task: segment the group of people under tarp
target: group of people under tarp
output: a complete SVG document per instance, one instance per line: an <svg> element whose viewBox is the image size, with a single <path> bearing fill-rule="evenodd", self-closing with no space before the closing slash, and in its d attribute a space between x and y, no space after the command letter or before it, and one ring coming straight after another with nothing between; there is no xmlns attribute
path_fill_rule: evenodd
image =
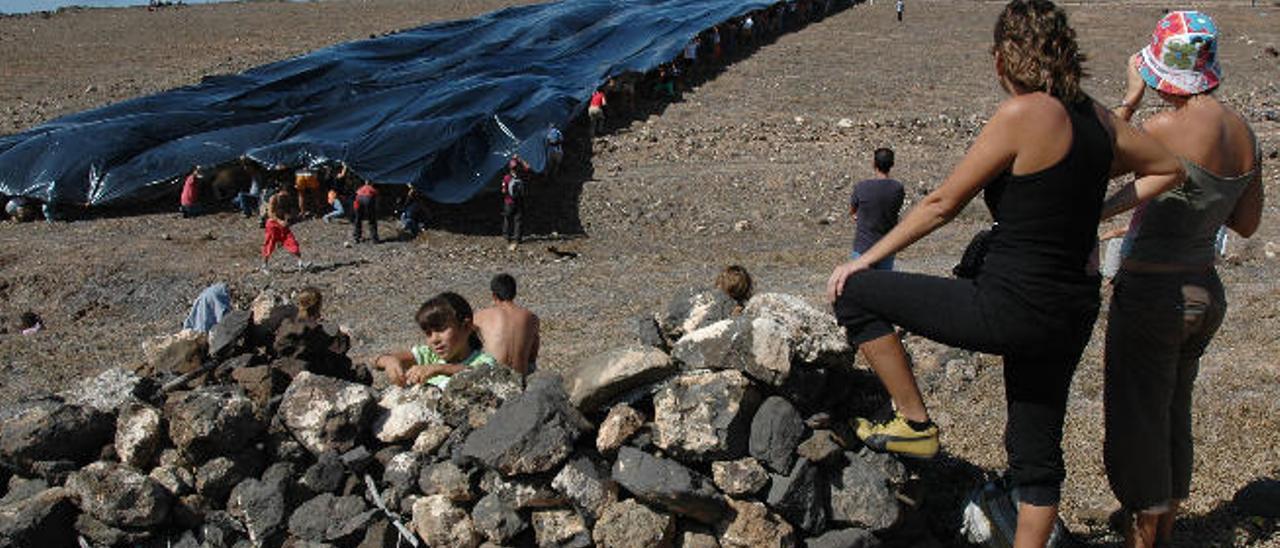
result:
<svg viewBox="0 0 1280 548"><path fill-rule="evenodd" d="M796 31L809 23L821 20L848 0L785 0L722 22L694 36L676 57L647 72L629 72L609 78L590 98L588 106L589 133L593 136L607 130L606 119L624 120L637 111L637 96L654 101L674 101L679 99L681 93L701 77L744 56L757 47L768 43L782 33Z"/></svg>

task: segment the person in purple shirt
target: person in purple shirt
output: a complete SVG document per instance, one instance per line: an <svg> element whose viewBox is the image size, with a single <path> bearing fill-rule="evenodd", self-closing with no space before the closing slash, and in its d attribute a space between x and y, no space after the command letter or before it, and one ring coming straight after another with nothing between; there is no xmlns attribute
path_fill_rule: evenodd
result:
<svg viewBox="0 0 1280 548"><path fill-rule="evenodd" d="M889 173L894 165L894 152L888 148L879 148L874 151L873 167L876 173L876 178L860 181L854 187L850 200L849 212L856 225L855 236L851 256L854 260L871 247L892 228L897 224L904 199L904 188L900 182L889 177ZM879 270L893 270L894 256L890 256L874 264L871 268Z"/></svg>

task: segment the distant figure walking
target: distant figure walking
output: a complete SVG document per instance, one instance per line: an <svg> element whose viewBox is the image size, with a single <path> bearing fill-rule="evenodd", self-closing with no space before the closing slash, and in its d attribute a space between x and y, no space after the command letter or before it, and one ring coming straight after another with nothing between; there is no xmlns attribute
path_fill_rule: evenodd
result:
<svg viewBox="0 0 1280 548"><path fill-rule="evenodd" d="M546 157L546 162L545 173L548 180L554 180L558 174L563 161L564 153L563 144L564 138L562 132L554 125L550 125L545 135Z"/></svg>
<svg viewBox="0 0 1280 548"><path fill-rule="evenodd" d="M605 113L604 110L607 104L606 94L602 89L598 89L593 94L590 99L588 110L591 132L593 137L604 130Z"/></svg>
<svg viewBox="0 0 1280 548"><path fill-rule="evenodd" d="M535 372L540 342L540 322L538 317L530 311L514 302L517 291L516 280L509 274L502 273L493 277L490 284L493 306L475 311L474 322L483 343L483 350L501 363L524 375Z"/></svg>
<svg viewBox="0 0 1280 548"><path fill-rule="evenodd" d="M522 221L524 206L524 202L528 189L527 173L530 167L517 156L513 156L508 163L508 173L502 178L501 191L503 198L502 214L503 218L503 233L508 243L508 249L514 251L522 240Z"/></svg>
<svg viewBox="0 0 1280 548"><path fill-rule="evenodd" d="M903 18L905 4L904 0L896 0L895 7L897 19L898 22L902 22Z"/></svg>
<svg viewBox="0 0 1280 548"><path fill-rule="evenodd" d="M869 249L897 224L905 196L903 185L897 180L890 178L889 173L895 163L894 152L888 148L879 148L874 151L873 162L876 178L861 181L856 184L850 198L849 213L856 226L851 258L856 259ZM893 254L870 266L876 270L893 270L894 264Z"/></svg>
<svg viewBox="0 0 1280 548"><path fill-rule="evenodd" d="M1121 248L1122 260L1114 284L1105 344L1105 425L1104 462L1111 488L1126 513L1125 546L1144 547L1170 545L1180 502L1188 499L1193 469L1192 396L1200 359L1221 325L1227 307L1223 286L1215 270L1215 240L1222 224L1245 237L1253 235L1260 223L1263 203L1262 158L1257 138L1244 117L1214 97L1222 75L1217 56L1218 32L1212 19L1200 12L1180 11L1167 14L1157 25L1147 46L1128 60L1128 89L1115 114L1126 120L1135 112L1149 86L1170 107L1144 121L1143 130L1179 158L1188 175L1185 183L1137 207Z"/></svg>
<svg viewBox="0 0 1280 548"><path fill-rule="evenodd" d="M353 239L356 244L361 243L363 239L362 227L365 220L369 223L370 235L373 243L379 243L378 229L376 220L378 191L370 181L364 181L362 185L357 189L353 207L355 214L353 226Z"/></svg>

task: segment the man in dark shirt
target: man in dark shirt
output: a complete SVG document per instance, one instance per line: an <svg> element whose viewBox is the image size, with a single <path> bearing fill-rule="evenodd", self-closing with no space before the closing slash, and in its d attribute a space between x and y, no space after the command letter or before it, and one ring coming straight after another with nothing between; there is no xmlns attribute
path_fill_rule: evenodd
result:
<svg viewBox="0 0 1280 548"><path fill-rule="evenodd" d="M887 148L880 148L874 151L874 168L878 177L861 181L855 185L850 201L850 216L857 224L851 257L856 258L871 247L891 229L897 224L904 199L904 189L901 183L889 177L889 173L894 164L894 152ZM871 266L874 270L893 270L894 259L892 255Z"/></svg>

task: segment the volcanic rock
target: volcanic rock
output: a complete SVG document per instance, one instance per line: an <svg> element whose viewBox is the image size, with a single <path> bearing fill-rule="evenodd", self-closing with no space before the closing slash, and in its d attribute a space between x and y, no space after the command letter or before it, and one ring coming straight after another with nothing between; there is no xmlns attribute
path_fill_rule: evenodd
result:
<svg viewBox="0 0 1280 548"><path fill-rule="evenodd" d="M719 290L705 290L694 288L688 288L677 293L669 303L664 314L658 321L660 328L668 340L677 341L686 334L705 326L729 318L738 304Z"/></svg>
<svg viewBox="0 0 1280 548"><path fill-rule="evenodd" d="M468 502L477 498L474 489L474 472L463 470L451 462L446 461L423 467L419 481L419 487L422 493L429 496L434 495L442 495L451 502Z"/></svg>
<svg viewBox="0 0 1280 548"><path fill-rule="evenodd" d="M769 474L754 457L746 457L735 461L719 461L712 463L713 478L714 484L727 494L733 497L751 496L757 493L769 483Z"/></svg>
<svg viewBox="0 0 1280 548"><path fill-rule="evenodd" d="M34 407L21 415L6 421L0 428L0 456L20 466L27 466L36 461L70 460L80 465L89 462L98 456L100 448L111 441L115 428L109 415L88 406L52 402L48 404Z"/></svg>
<svg viewBox="0 0 1280 548"><path fill-rule="evenodd" d="M168 516L172 503L172 495L162 486L147 476L114 463L96 462L68 476L66 489L75 496L81 509L109 525L119 527L149 527L163 523Z"/></svg>
<svg viewBox="0 0 1280 548"><path fill-rule="evenodd" d="M480 499L473 509L471 514L475 529L494 543L501 545L511 540L522 531L528 527L528 523L512 508L495 495L491 494Z"/></svg>
<svg viewBox="0 0 1280 548"><path fill-rule="evenodd" d="M413 529L431 546L445 546L465 548L472 548L480 544L480 535L476 530L471 517L462 509L455 506L443 495L433 495L420 498L413 504Z"/></svg>
<svg viewBox="0 0 1280 548"><path fill-rule="evenodd" d="M530 515L538 548L587 548L592 546L591 534L581 516L572 510L563 509L561 510L549 510L535 511Z"/></svg>
<svg viewBox="0 0 1280 548"><path fill-rule="evenodd" d="M165 408L169 423L169 437L185 459L195 465L215 456L236 453L257 438L264 428L256 417L252 402L238 390L222 387L202 387L192 391L173 395L166 403Z"/></svg>
<svg viewBox="0 0 1280 548"><path fill-rule="evenodd" d="M848 464L842 469L838 478L832 478L831 487L831 497L832 519L837 522L863 527L873 530L882 530L892 526L899 520L900 510L890 477L878 466L865 460L856 454L846 453Z"/></svg>
<svg viewBox="0 0 1280 548"><path fill-rule="evenodd" d="M720 540L721 546L728 548L748 548L765 547L788 548L796 546L796 538L792 526L780 517L770 512L763 503L729 499L729 504L734 513L734 517L723 530Z"/></svg>
<svg viewBox="0 0 1280 548"><path fill-rule="evenodd" d="M624 447L619 450L617 461L613 465L612 478L639 499L664 508L674 513L690 517L703 523L715 524L727 509L725 500L707 478L675 461L654 456L630 447Z"/></svg>
<svg viewBox="0 0 1280 548"><path fill-rule="evenodd" d="M304 540L337 544L353 544L364 536L364 531L378 510L370 510L362 497L358 496L337 497L327 493L323 493L301 504L292 514L288 522L289 533Z"/></svg>
<svg viewBox="0 0 1280 548"><path fill-rule="evenodd" d="M820 470L806 459L798 459L789 475L771 475L771 484L766 501L769 506L790 522L806 532L815 533L823 531L827 523L828 488L820 476Z"/></svg>
<svg viewBox="0 0 1280 548"><path fill-rule="evenodd" d="M277 482L266 482L251 478L243 481L233 488L227 502L227 513L241 521L247 530L250 542L257 546L265 545L267 540L285 528L287 513L285 486Z"/></svg>
<svg viewBox="0 0 1280 548"><path fill-rule="evenodd" d="M587 359L565 377L565 386L571 403L581 411L590 413L607 404L615 398L633 389L663 380L678 370L667 354L653 347L626 347L608 351Z"/></svg>
<svg viewBox="0 0 1280 548"><path fill-rule="evenodd" d="M327 451L345 452L353 448L368 431L375 408L376 394L372 389L366 386L302 371L294 380L286 391L276 416L310 452L317 454Z"/></svg>
<svg viewBox="0 0 1280 548"><path fill-rule="evenodd" d="M776 396L772 396L765 400L752 419L749 443L750 454L758 459L774 472L785 473L791 469L795 459L795 451L805 431L804 423L800 414L787 399Z"/></svg>
<svg viewBox="0 0 1280 548"><path fill-rule="evenodd" d="M644 414L625 404L619 404L612 407L604 421L600 425L596 442L597 450L603 454L612 454L643 426L645 419Z"/></svg>
<svg viewBox="0 0 1280 548"><path fill-rule="evenodd" d="M592 536L597 546L604 548L646 548L671 546L675 535L675 520L667 515L655 512L632 498L606 507L593 529Z"/></svg>
<svg viewBox="0 0 1280 548"><path fill-rule="evenodd" d="M609 476L610 472L606 464L594 462L589 457L581 456L567 463L552 481L552 487L569 499L589 521L595 521L605 506L617 501L617 486Z"/></svg>
<svg viewBox="0 0 1280 548"><path fill-rule="evenodd" d="M521 394L523 382L519 374L505 366L481 365L464 370L451 377L437 408L447 424L455 428L464 425L474 428L478 428L486 424L490 416L507 401Z"/></svg>
<svg viewBox="0 0 1280 548"><path fill-rule="evenodd" d="M730 371L684 375L673 380L654 397L655 416L654 421L655 444L664 450L681 458L697 461L732 459L740 457L746 453L751 419L759 403L759 395L748 379L738 372Z"/></svg>
<svg viewBox="0 0 1280 548"><path fill-rule="evenodd" d="M64 488L52 488L11 504L0 506L0 546L11 547L74 546L76 541L74 525L78 511L71 499L71 494Z"/></svg>
<svg viewBox="0 0 1280 548"><path fill-rule="evenodd" d="M164 433L162 427L162 417L159 410L140 402L132 401L121 406L116 422L115 451L121 463L136 469L145 470L149 469L157 456L164 441Z"/></svg>
<svg viewBox="0 0 1280 548"><path fill-rule="evenodd" d="M477 459L508 476L550 471L565 461L579 436L590 429L591 425L568 401L558 378L534 376L524 393L504 403L485 426L479 428L468 437L463 448L463 456Z"/></svg>
<svg viewBox="0 0 1280 548"><path fill-rule="evenodd" d="M407 388L393 385L384 391L378 403L379 415L374 424L373 429L376 438L385 443L393 443L415 439L418 435L430 425L444 422L436 409L441 393L436 387L424 384Z"/></svg>

